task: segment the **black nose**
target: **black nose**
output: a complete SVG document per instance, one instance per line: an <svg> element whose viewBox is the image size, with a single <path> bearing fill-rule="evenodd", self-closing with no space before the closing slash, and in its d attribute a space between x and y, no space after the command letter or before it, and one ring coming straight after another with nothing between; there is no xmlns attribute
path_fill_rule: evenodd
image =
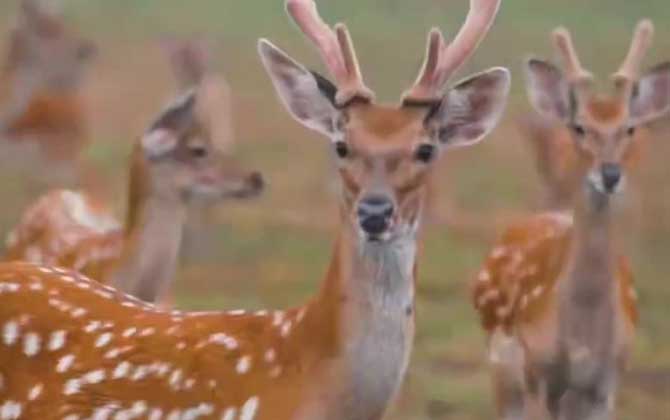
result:
<svg viewBox="0 0 670 420"><path fill-rule="evenodd" d="M261 173L257 172L253 172L248 178L248 182L252 189L253 189L257 191L261 191L263 190L265 186L265 182L263 177Z"/></svg>
<svg viewBox="0 0 670 420"><path fill-rule="evenodd" d="M601 167L601 173L603 181L604 186L607 192L612 192L616 187L621 179L621 169L619 164L613 163L604 163Z"/></svg>
<svg viewBox="0 0 670 420"><path fill-rule="evenodd" d="M394 206L392 202L388 197L380 195L372 195L366 197L359 202L357 212L361 228L367 233L371 235L379 235L389 228L391 218L394 211Z"/></svg>

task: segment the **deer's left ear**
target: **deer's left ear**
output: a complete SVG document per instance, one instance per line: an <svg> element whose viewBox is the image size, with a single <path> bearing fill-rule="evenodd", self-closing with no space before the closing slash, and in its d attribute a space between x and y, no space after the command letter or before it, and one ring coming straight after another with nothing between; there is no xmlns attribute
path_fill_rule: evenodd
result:
<svg viewBox="0 0 670 420"><path fill-rule="evenodd" d="M664 115L670 111L670 62L666 62L653 68L640 79L637 90L631 99L630 110L630 114L633 124L636 125L647 123Z"/></svg>
<svg viewBox="0 0 670 420"><path fill-rule="evenodd" d="M436 110L427 120L427 128L434 133L441 144L448 147L472 145L480 141L493 130L498 123L505 108L510 89L511 78L509 70L502 68L494 68L464 80L452 88L445 96Z"/></svg>

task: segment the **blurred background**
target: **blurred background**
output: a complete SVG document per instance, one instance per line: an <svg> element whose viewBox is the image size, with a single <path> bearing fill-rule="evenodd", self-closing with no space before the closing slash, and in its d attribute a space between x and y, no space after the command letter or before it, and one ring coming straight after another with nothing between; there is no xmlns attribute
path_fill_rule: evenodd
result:
<svg viewBox="0 0 670 420"><path fill-rule="evenodd" d="M197 36L209 40L214 69L227 77L233 92L233 116L239 160L264 172L270 187L260 200L222 206L206 229L205 245L185 254L177 280L177 305L187 309L281 308L298 304L317 290L325 270L337 222L336 190L325 140L295 124L282 109L256 55L256 40L266 36L301 61L321 70L320 59L285 16L281 0L61 0L67 22L97 45L98 53L82 84L92 145L83 152L113 194L117 213L123 215L128 156L132 145L158 111L178 91L160 41L166 37ZM518 130L517 120L529 114L520 63L530 54L552 58L549 31L562 24L572 31L584 63L604 81L617 68L627 50L635 23L642 17L652 17L658 29L648 66L670 59L670 8L666 0L504 0L498 21L472 60L460 72L464 75L493 66L508 66L514 79L511 101L502 124L483 145L449 154L441 164L432 219L438 223L426 233L420 263L415 350L404 390L389 419L492 419L492 402L485 358L484 338L470 301L468 283L501 228L510 221L541 207L542 189L529 148ZM641 323L632 365L621 394L621 420L664 417L670 414L670 194L668 159L670 155L670 124L659 123L637 168L629 202L626 246L633 261L640 297ZM318 0L321 13L329 22L346 21L352 32L366 77L380 99L396 102L418 71L428 27L440 24L449 39L460 26L467 9L466 0ZM36 195L23 187L21 176L15 169L0 168L0 233L5 234ZM0 1L0 41L4 59L4 37L16 12L17 0Z"/></svg>

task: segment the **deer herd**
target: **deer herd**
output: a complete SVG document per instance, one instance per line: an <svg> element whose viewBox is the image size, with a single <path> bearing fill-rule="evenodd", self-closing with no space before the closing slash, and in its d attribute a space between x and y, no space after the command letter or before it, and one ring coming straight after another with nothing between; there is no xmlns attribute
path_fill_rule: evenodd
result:
<svg viewBox="0 0 670 420"><path fill-rule="evenodd" d="M448 43L438 28L430 29L423 64L414 84L405 91L397 104L379 104L365 82L347 25L324 23L313 0L285 0L288 15L318 52L330 79L309 69L268 40L260 39L257 52L281 102L294 120L328 140L342 188L338 204L340 222L329 263L318 291L302 305L284 310L190 312L174 309L172 291L190 207L197 201L215 205L225 200L252 198L263 192L262 174L244 167L233 155L232 110L229 85L209 64L209 50L202 42L173 39L164 41L180 93L155 117L135 143L128 163L129 179L125 219L119 222L110 210L115 204L99 194L81 151L89 144L79 86L95 47L73 31L58 13L37 0L21 0L18 18L8 40L8 54L0 73L0 141L4 156L21 156L50 174L68 172L82 183L81 190L52 189L30 206L7 237L4 261L0 266L0 419L301 420L376 420L384 418L404 382L414 341L415 299L422 216L441 153L478 143L495 129L505 109L511 83L510 71L497 66L450 85L453 75L468 61L493 24L502 0L470 0L470 10L458 34ZM527 94L536 114L526 126L542 180L548 186L547 211L516 222L503 233L472 281L472 301L486 335L498 419L615 420L617 390L631 350L638 316L631 264L623 248L615 199L623 193L647 125L670 112L670 62L642 71L642 62L654 35L651 20L639 22L622 65L613 75L610 95L596 94L593 75L583 67L567 28L557 28L551 37L561 65L533 57L524 63Z"/></svg>

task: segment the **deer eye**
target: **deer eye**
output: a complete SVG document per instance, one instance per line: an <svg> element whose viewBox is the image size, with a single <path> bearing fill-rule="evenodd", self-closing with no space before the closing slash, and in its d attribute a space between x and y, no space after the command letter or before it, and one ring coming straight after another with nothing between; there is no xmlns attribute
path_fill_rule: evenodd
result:
<svg viewBox="0 0 670 420"><path fill-rule="evenodd" d="M627 135L631 137L635 135L636 131L636 127L634 126L632 126L627 129Z"/></svg>
<svg viewBox="0 0 670 420"><path fill-rule="evenodd" d="M581 125L577 124L573 124L571 127L572 131L578 136L583 136L587 133L586 132L585 128Z"/></svg>
<svg viewBox="0 0 670 420"><path fill-rule="evenodd" d="M431 144L422 144L415 150L415 159L423 163L428 163L432 161L436 153L436 147Z"/></svg>
<svg viewBox="0 0 670 420"><path fill-rule="evenodd" d="M208 151L206 148L199 146L195 147L190 147L189 152L193 158L203 158L207 156L208 155Z"/></svg>
<svg viewBox="0 0 670 420"><path fill-rule="evenodd" d="M339 157L343 159L349 156L350 152L348 147L346 143L342 141L338 141L336 142L335 143L335 149L336 153Z"/></svg>

